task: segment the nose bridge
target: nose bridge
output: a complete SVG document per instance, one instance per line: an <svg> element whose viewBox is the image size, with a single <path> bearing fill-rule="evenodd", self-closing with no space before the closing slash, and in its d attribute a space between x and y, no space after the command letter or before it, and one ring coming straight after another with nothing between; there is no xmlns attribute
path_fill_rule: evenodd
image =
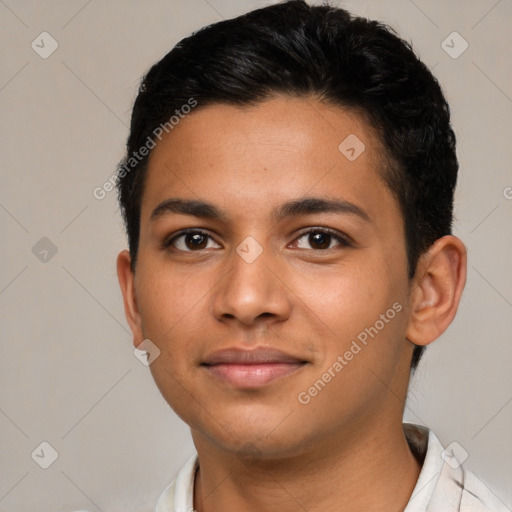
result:
<svg viewBox="0 0 512 512"><path fill-rule="evenodd" d="M265 318L271 316L282 319L288 314L290 305L285 286L276 275L279 264L277 255L271 252L270 248L261 246L254 237L248 236L232 251L226 263L230 270L222 280L214 301L214 314L218 319L235 318L245 324L252 324L258 317Z"/></svg>

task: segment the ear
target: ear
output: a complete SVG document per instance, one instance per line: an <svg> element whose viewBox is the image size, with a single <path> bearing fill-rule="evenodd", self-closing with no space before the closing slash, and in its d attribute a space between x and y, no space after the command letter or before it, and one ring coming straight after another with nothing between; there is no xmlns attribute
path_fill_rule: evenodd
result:
<svg viewBox="0 0 512 512"><path fill-rule="evenodd" d="M467 253L466 248L462 241L456 237L449 235L438 239L420 258L411 290L410 309L410 318L406 338L416 345L422 346L427 345L439 337L450 324L455 316L466 280L467 264Z"/></svg>
<svg viewBox="0 0 512 512"><path fill-rule="evenodd" d="M141 318L138 309L136 299L134 281L134 275L130 267L131 259L130 254L128 250L124 250L117 256L117 273L120 286L123 296L125 315L133 334L133 343L136 348L139 344L143 342L144 338L141 325Z"/></svg>

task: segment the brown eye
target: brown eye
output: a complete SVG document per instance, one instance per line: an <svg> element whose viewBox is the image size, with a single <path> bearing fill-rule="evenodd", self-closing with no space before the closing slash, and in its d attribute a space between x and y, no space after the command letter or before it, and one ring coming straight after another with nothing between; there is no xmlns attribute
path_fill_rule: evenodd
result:
<svg viewBox="0 0 512 512"><path fill-rule="evenodd" d="M207 237L201 233L197 233L193 234L189 233L184 236L184 242L186 247L192 249L204 249L207 244Z"/></svg>
<svg viewBox="0 0 512 512"><path fill-rule="evenodd" d="M324 249L329 248L332 236L332 235L326 233L319 232L315 233L310 233L308 236L308 241L312 246L313 248L320 249Z"/></svg>
<svg viewBox="0 0 512 512"><path fill-rule="evenodd" d="M195 230L190 230L177 235L167 242L165 244L166 247L171 247L177 250L188 252L194 252L204 250L209 248L208 243L211 240L216 244L210 235L201 231Z"/></svg>
<svg viewBox="0 0 512 512"><path fill-rule="evenodd" d="M299 248L303 249L324 250L332 248L331 244L333 241L338 242L336 246L348 247L350 244L347 239L337 232L326 228L318 229L320 228L314 228L302 234L297 240L306 239L306 244L310 244L310 247L301 246L301 242L298 242Z"/></svg>

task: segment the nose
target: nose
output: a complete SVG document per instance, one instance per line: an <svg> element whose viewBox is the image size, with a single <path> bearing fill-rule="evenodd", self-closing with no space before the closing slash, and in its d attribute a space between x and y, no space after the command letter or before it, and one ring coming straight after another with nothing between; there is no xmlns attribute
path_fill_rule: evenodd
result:
<svg viewBox="0 0 512 512"><path fill-rule="evenodd" d="M279 271L279 265L276 256L271 253L269 249L265 249L255 260L246 259L234 250L231 255L224 270L225 274L214 293L213 302L213 311L216 318L223 322L231 321L250 326L256 324L282 321L289 317L292 305L292 293L285 281L283 273Z"/></svg>

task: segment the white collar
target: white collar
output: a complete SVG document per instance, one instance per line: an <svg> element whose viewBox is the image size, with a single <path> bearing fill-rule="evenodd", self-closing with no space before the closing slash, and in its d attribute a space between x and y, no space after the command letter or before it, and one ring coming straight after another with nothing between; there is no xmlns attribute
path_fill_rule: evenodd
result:
<svg viewBox="0 0 512 512"><path fill-rule="evenodd" d="M472 473L463 469L451 449L444 450L439 440L433 431L421 426L412 424L403 424L404 432L412 450L420 459L425 457L420 474L408 504L403 512L511 512L483 482ZM155 512L193 512L194 479L198 465L197 454L193 454L179 471L176 478L163 492L158 501Z"/></svg>

